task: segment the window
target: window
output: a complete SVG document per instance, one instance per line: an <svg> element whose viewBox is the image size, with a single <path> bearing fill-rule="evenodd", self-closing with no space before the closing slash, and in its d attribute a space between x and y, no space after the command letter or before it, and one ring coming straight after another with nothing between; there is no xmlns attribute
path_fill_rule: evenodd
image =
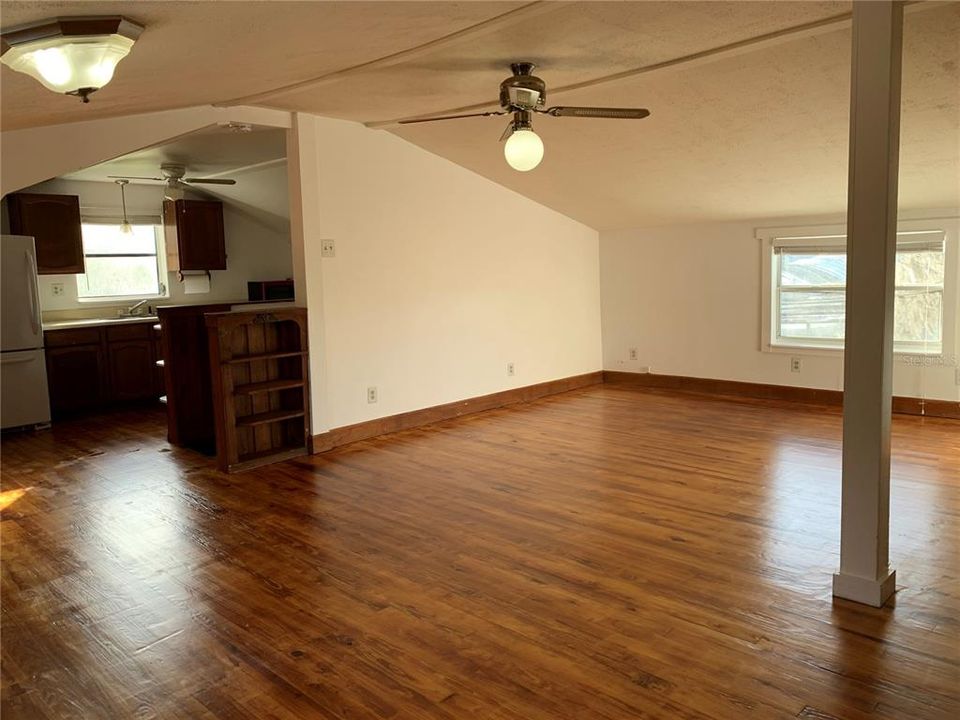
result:
<svg viewBox="0 0 960 720"><path fill-rule="evenodd" d="M115 299L132 297L165 296L163 254L160 250L160 227L152 223L132 223L132 233L127 234L121 233L119 223L115 221L91 221L82 223L82 237L85 260L85 273L77 276L78 297L84 299Z"/></svg>
<svg viewBox="0 0 960 720"><path fill-rule="evenodd" d="M845 329L846 236L839 233L797 234L769 231L761 234L765 242L764 343L767 349L804 347L842 349ZM956 275L950 268L957 261L948 248L948 232L942 229L904 229L898 232L895 273L894 343L896 352L941 354L945 345L952 346L956 309L955 293L948 286L956 283Z"/></svg>

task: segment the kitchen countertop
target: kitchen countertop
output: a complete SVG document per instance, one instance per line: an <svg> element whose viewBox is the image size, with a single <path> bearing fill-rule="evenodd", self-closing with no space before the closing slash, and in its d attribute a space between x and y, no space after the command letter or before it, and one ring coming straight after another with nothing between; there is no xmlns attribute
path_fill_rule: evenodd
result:
<svg viewBox="0 0 960 720"><path fill-rule="evenodd" d="M141 316L118 317L92 318L85 318L51 321L42 323L43 331L86 327L150 322L155 323L158 321L158 317L154 315L145 315Z"/></svg>
<svg viewBox="0 0 960 720"><path fill-rule="evenodd" d="M42 322L43 331L144 322L156 323L160 321L155 313L150 315L120 316L115 315L95 318L88 317L50 320ZM184 303L162 304L151 307L155 309L170 309L190 307L201 307L208 304L221 305L225 307L229 307L231 311L250 310L251 306L269 308L291 307L295 304L293 300L278 301L263 301L229 300L216 303Z"/></svg>

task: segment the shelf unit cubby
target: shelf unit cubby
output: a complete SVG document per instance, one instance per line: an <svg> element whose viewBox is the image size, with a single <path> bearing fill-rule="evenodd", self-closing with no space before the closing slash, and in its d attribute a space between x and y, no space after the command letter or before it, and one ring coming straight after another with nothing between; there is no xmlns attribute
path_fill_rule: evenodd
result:
<svg viewBox="0 0 960 720"><path fill-rule="evenodd" d="M279 309L214 313L205 316L208 335L217 439L217 459L219 470L236 472L306 454L310 437L306 309L291 307Z"/></svg>

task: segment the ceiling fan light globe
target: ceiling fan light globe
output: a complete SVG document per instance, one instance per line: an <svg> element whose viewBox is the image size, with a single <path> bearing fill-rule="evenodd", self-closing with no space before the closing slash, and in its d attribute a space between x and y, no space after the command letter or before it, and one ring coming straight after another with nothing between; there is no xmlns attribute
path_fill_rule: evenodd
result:
<svg viewBox="0 0 960 720"><path fill-rule="evenodd" d="M83 39L49 38L11 47L2 57L2 62L16 71L30 75L51 91L59 93L74 93L86 89L92 91L103 87L112 79L116 66L129 52L133 45L133 39L117 34Z"/></svg>
<svg viewBox="0 0 960 720"><path fill-rule="evenodd" d="M540 137L531 129L516 129L504 144L504 155L507 163L514 169L523 173L534 169L540 164L544 153L544 146Z"/></svg>

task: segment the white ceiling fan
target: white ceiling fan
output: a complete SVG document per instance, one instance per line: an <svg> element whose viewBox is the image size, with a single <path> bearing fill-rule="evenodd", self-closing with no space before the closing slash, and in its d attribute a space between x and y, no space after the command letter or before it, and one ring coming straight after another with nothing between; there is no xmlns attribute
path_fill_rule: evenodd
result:
<svg viewBox="0 0 960 720"><path fill-rule="evenodd" d="M160 167L160 177L120 176L107 176L111 179L151 181L164 182L167 190L181 190L192 185L202 184L219 185L236 185L236 180L228 178L200 178L186 177L186 166L175 163L163 163Z"/></svg>

